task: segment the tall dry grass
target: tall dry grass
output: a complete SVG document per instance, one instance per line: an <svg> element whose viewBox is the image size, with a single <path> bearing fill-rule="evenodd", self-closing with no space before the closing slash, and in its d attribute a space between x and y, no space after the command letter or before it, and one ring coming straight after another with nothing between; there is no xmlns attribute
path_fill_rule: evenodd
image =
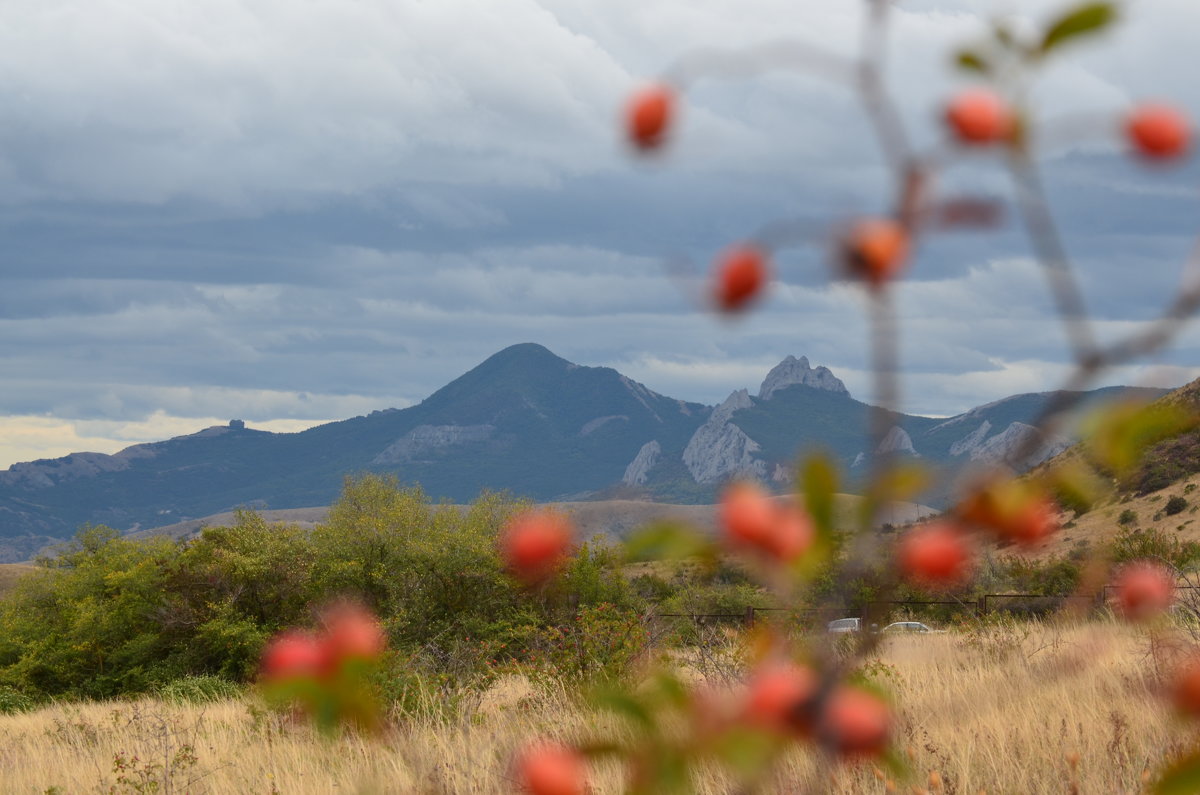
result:
<svg viewBox="0 0 1200 795"><path fill-rule="evenodd" d="M537 688L522 678L508 677L477 697L455 717L425 717L401 721L383 737L320 738L304 725L260 710L251 699L190 706L151 700L55 706L31 713L0 716L0 790L4 793L95 793L152 791L162 793L511 793L508 764L512 751L528 738L547 735L574 741L620 724L585 712L567 689L555 685ZM870 669L872 677L892 687L900 704L898 746L917 772L913 781L895 783L898 792L923 787L947 793L1121 793L1142 791L1145 780L1186 737L1160 700L1145 641L1133 630L1104 623L1069 627L1046 625L994 627L980 633L890 638ZM767 789L779 792L887 792L890 783L870 766L828 767L806 750L788 757ZM598 793L621 791L622 772L612 765L596 767L592 784ZM728 792L730 784L715 773L706 774L699 790L707 793Z"/></svg>

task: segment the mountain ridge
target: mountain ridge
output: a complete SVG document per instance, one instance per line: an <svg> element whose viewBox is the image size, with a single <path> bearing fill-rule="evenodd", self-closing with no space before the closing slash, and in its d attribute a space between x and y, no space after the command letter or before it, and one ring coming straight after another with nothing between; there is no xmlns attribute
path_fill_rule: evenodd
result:
<svg viewBox="0 0 1200 795"><path fill-rule="evenodd" d="M409 408L381 410L293 433L277 434L248 428L239 420L158 442L136 444L112 455L85 453L16 464L0 474L0 560L18 560L50 540L70 537L82 523L104 523L126 532L244 507L277 509L332 503L346 475L368 471L393 473L406 485L420 485L431 497L466 502L483 490L506 490L541 502L606 498L618 493L676 503L711 503L719 484L733 475L752 475L782 488L800 449L828 448L847 469L872 452L864 431L870 406L854 399L830 369L790 355L768 373L755 397L742 388L717 407L675 399L656 392L612 368L577 365L532 342L506 347ZM950 419L893 415L897 447L941 466L1002 437L1017 422L1030 422L1050 393L1034 393L1002 399ZM954 421L970 415L969 428Z"/></svg>

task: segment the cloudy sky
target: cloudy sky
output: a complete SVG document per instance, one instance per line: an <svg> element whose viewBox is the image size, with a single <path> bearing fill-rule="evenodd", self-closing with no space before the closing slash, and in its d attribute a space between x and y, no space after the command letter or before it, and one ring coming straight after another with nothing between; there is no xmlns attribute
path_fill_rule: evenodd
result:
<svg viewBox="0 0 1200 795"><path fill-rule="evenodd" d="M716 319L700 305L698 281L715 252L778 218L804 218L820 228L887 207L888 178L857 101L835 85L795 74L700 82L691 92L671 151L653 161L632 157L618 133L622 104L632 89L701 46L739 47L792 36L850 55L857 43L862 3L766 0L7 0L0 19L0 465L169 437L237 417L260 429L289 430L417 401L507 344L533 340L580 364L612 366L667 395L711 403L760 380L784 355L802 355L832 368L858 397L870 400L861 291L832 281L821 244L781 253L774 289L756 313L734 324ZM1051 193L1102 337L1119 334L1152 316L1173 290L1200 218L1200 168L1195 161L1169 171L1147 168L1124 154L1115 122L1136 100L1165 97L1200 116L1194 49L1200 33L1200 6L1192 0L1126 2L1123 25L1094 44L1079 45L1048 66L1033 94L1045 117L1090 114L1084 137L1042 152ZM926 238L900 295L906 410L943 416L1016 392L1052 389L1067 371L1066 347L1024 237L1012 221L1000 230ZM1062 2L897 1L890 84L919 143L939 140L938 106L963 81L948 68L948 52L979 37L996 14L1030 30ZM1180 383L1200 375L1200 332L1191 329L1155 360L1106 374L1103 383ZM946 176L950 187L1004 199L1011 190L998 166L982 156Z"/></svg>

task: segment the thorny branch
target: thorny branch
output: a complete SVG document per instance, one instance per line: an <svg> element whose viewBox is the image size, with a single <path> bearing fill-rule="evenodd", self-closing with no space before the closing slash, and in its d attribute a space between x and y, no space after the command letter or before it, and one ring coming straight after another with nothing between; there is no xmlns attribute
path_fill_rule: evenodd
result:
<svg viewBox="0 0 1200 795"><path fill-rule="evenodd" d="M858 56L852 61L802 41L779 41L743 50L698 49L681 59L664 74L665 83L684 86L704 77L741 77L782 69L804 72L858 92L895 184L895 217L915 239L932 215L925 201L926 189L936 175L962 153L957 147L942 145L921 157L912 153L906 128L883 78L889 30L889 0L869 0ZM1052 395L1033 424L1038 433L1028 435L1007 458L1015 465L1036 453L1045 437L1065 422L1065 414L1081 400L1082 392L1100 372L1114 365L1152 354L1167 345L1200 307L1200 240L1187 263L1179 292L1160 316L1126 337L1102 347L1095 338L1073 264L1056 223L1027 137L1009 147L1007 165L1015 185L1016 203L1064 327L1075 367L1061 389ZM900 404L896 323L889 289L874 290L869 305L875 406L871 415L872 475L877 481L894 463L880 449ZM825 226L804 218L770 222L751 238L772 250L822 241ZM863 632L851 657L838 663L827 659L825 691L837 676L871 653L879 643L878 635ZM865 547L849 559L847 574L868 563L871 551ZM1050 135L1080 125L1081 117L1043 125ZM892 592L899 583L894 571L879 585L883 594ZM869 609L863 620L868 623L877 618ZM867 543L865 531L857 540Z"/></svg>

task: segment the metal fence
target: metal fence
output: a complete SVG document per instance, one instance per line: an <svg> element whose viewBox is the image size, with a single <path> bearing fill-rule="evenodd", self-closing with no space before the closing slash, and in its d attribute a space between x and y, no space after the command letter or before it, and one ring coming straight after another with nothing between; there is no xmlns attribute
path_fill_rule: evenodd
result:
<svg viewBox="0 0 1200 795"><path fill-rule="evenodd" d="M1043 616L1067 609L1088 613L1102 609L1110 603L1116 586L1106 585L1096 595L1011 593L982 595L973 600L876 600L858 606L840 605L826 605L810 608L785 608L750 606L738 613L715 613L701 614L679 613L657 614L661 618L688 619L699 625L735 625L752 626L760 616L767 614L785 614L790 623L822 628L829 622L840 618L859 617L881 625L902 620L924 620L948 622L961 617L1001 614L1032 617ZM1200 586L1185 586L1178 589L1192 591L1195 604L1200 604Z"/></svg>

